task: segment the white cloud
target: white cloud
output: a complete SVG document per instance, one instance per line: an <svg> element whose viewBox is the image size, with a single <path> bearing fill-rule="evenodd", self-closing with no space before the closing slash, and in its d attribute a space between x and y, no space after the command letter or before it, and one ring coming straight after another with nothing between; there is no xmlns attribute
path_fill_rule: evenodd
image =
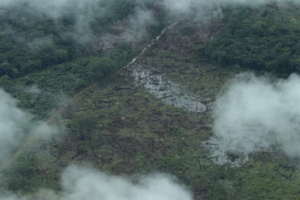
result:
<svg viewBox="0 0 300 200"><path fill-rule="evenodd" d="M21 146L23 141L31 135L35 134L36 138L42 139L46 139L59 132L57 129L46 124L45 122L33 120L33 116L28 112L24 111L17 107L17 100L13 98L10 94L6 93L4 90L0 89L0 163L8 161L11 157L14 152Z"/></svg>
<svg viewBox="0 0 300 200"><path fill-rule="evenodd" d="M175 178L165 174L154 174L140 177L135 184L128 179L115 176L110 176L98 171L92 169L72 166L64 170L62 177L62 191L59 195L50 190L42 190L38 193L32 196L25 196L9 194L5 196L0 196L0 200L25 200L34 199L31 197L36 197L40 200L80 200L88 199L91 200L142 200L140 199L149 200L192 200L192 194L189 189L179 183Z"/></svg>
<svg viewBox="0 0 300 200"><path fill-rule="evenodd" d="M213 129L217 138L212 139L209 143L216 143L218 147L213 150L213 155L221 157L217 162L222 163L231 162L225 154L229 152L245 156L245 162L248 158L249 153L256 151L267 151L272 145L279 144L284 152L290 157L299 156L300 148L299 144L300 142L300 76L293 74L286 80L280 80L273 82L266 78L259 78L250 73L245 73L237 76L217 98L216 105L213 116L214 120Z"/></svg>

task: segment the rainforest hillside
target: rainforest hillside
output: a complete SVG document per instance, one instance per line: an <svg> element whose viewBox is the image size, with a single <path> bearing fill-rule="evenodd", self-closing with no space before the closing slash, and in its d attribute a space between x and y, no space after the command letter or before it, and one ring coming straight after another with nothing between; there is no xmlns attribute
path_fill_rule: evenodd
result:
<svg viewBox="0 0 300 200"><path fill-rule="evenodd" d="M182 200L261 199L300 199L299 135L300 103L300 80L297 74L300 69L300 4L296 1L216 1L209 3L205 1L157 0L114 0L110 1L94 0L90 1L68 0L45 2L33 0L0 1L0 191L0 200L45 199L105 199L137 200L141 198L150 199Z"/></svg>

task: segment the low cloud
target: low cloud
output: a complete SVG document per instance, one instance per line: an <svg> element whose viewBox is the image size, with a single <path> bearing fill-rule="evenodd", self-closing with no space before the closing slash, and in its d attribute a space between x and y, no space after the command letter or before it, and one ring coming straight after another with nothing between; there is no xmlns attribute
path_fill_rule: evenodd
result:
<svg viewBox="0 0 300 200"><path fill-rule="evenodd" d="M45 37L38 38L34 38L32 42L31 40L31 42L27 44L30 49L38 50L39 48L47 46L52 46L53 44L53 37L49 36L45 36Z"/></svg>
<svg viewBox="0 0 300 200"><path fill-rule="evenodd" d="M32 199L47 200L81 200L85 199L94 200L138 200L142 199L149 200L193 200L192 194L188 188L179 183L177 179L169 175L163 174L154 174L141 177L135 180L135 183L131 180L125 178L114 176L110 176L93 169L74 166L71 166L64 170L61 180L62 192L56 193L50 190L41 190L37 194L30 196L14 195L9 193L4 196L0 196L0 200L28 200Z"/></svg>
<svg viewBox="0 0 300 200"><path fill-rule="evenodd" d="M31 15L41 17L48 16L54 20L59 35L63 38L71 38L79 44L85 46L93 46L98 41L107 38L108 34L101 32L101 29L94 30L95 26L100 26L99 22L104 20L102 17L115 15L114 7L119 0L106 1L102 0L55 0L51 1L41 0L1 0L0 5L0 14L7 17L13 21L19 21L26 26L30 26L34 21L26 15ZM120 41L135 42L139 41L147 36L147 26L159 23L155 17L158 14L156 9L166 9L166 14L169 16L168 21L173 22L176 20L181 19L186 15L190 15L194 17L196 22L206 22L216 17L219 18L222 16L222 8L229 6L255 6L257 7L270 2L276 2L285 6L289 2L293 2L299 4L299 1L271 0L180 0L168 0L156 1L148 0L136 1L124 0L123 3L127 3L134 12L119 21L115 21L113 26L118 28L122 27L123 35L115 41L110 41L116 39L113 37L110 38L109 44L113 44ZM23 35L15 32L13 36L18 40L24 41L31 49L35 49L39 47L51 45L53 41L52 35L48 35L42 31L39 31L27 38ZM70 24L70 20L75 23L64 28L61 21L64 16ZM146 5L153 2L155 9L150 9ZM5 8L17 8L17 11L8 12Z"/></svg>
<svg viewBox="0 0 300 200"><path fill-rule="evenodd" d="M164 0L163 2L165 6L171 10L171 11L179 13L186 13L190 11L196 7L199 8L204 7L225 6L260 6L267 3L275 2L281 4L279 5L284 5L288 3L293 3L300 4L299 0L289 0L291 1L285 0L212 0L208 1L204 0Z"/></svg>
<svg viewBox="0 0 300 200"><path fill-rule="evenodd" d="M136 9L135 14L129 18L129 29L124 32L121 38L128 42L136 41L140 41L142 39L146 36L147 36L147 26L154 24L155 22L152 12L148 10Z"/></svg>
<svg viewBox="0 0 300 200"><path fill-rule="evenodd" d="M5 90L0 89L0 164L9 161L13 155L21 146L26 139L33 135L34 135L36 139L48 139L60 132L57 128L52 127L46 124L46 122L33 120L34 116L28 112L21 109L17 106L18 101L9 94L4 91Z"/></svg>
<svg viewBox="0 0 300 200"><path fill-rule="evenodd" d="M280 80L272 81L268 78L258 77L251 73L244 73L237 76L225 87L223 92L218 97L216 103L216 107L213 114L214 123L213 128L216 137L211 139L208 143L213 143L213 156L220 156L214 160L221 164L235 162L243 162L248 160L248 155L253 152L258 151L267 151L274 147L278 147L290 157L298 157L300 150L300 91L300 77L294 73L286 80ZM241 160L232 161L228 155L236 155Z"/></svg>

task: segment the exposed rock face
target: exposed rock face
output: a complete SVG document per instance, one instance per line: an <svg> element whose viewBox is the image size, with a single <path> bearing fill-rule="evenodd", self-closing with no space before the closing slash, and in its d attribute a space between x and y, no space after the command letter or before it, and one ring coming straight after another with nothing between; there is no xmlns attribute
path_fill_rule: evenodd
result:
<svg viewBox="0 0 300 200"><path fill-rule="evenodd" d="M134 78L137 85L141 85L147 89L148 91L159 99L161 99L164 103L172 105L176 107L182 108L189 111L202 113L208 110L208 106L201 102L205 100L200 97L200 96L193 94L180 85L168 79L168 77L164 74L154 70L153 67L138 65L140 66L132 66L132 75Z"/></svg>

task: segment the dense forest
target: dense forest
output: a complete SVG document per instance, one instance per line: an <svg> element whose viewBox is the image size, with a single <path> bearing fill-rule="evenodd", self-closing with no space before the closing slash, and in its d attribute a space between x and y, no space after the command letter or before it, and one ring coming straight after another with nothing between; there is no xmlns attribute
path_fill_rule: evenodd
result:
<svg viewBox="0 0 300 200"><path fill-rule="evenodd" d="M0 59L0 71L1 75L0 82L1 86L12 93L25 100L21 102L22 107L29 109L37 106L36 102L30 105L26 99L30 98L26 94L20 97L21 88L15 87L16 84L23 85L30 85L34 84L40 87L44 88L44 94L39 94L38 98L43 109L33 109L34 113L45 117L47 112L57 106L49 94L64 91L69 95L72 95L91 84L95 82L100 82L106 78L114 71L123 67L128 63L141 51L141 47L132 45L124 39L119 39L118 42L111 44L115 47L104 51L106 47L101 41L104 34L119 35L118 26L125 26L127 22L123 20L134 14L135 11L140 5L133 0L117 0L106 4L102 2L95 5L95 9L92 20L87 20L86 24L76 24L77 16L72 11L55 18L33 8L28 4L17 6L0 8L1 10ZM163 11L156 15L160 22L147 27L150 36L154 36L160 33L165 24ZM156 9L153 4L142 4L149 9ZM103 7L105 7L105 14L97 13ZM78 27L86 29L78 31ZM81 15L85 16L85 12Z"/></svg>
<svg viewBox="0 0 300 200"><path fill-rule="evenodd" d="M76 24L77 16L70 11L56 19L36 10L32 11L32 7L25 3L16 7L8 8L1 8L1 31L0 35L1 39L1 54L0 58L1 66L1 77L2 81L26 76L31 73L43 70L56 65L75 60L81 57L94 56L104 57L115 60L116 67L123 66L131 60L135 54L131 55L132 47L124 41L120 41L115 49L104 53L98 52L99 48L99 38L105 33L114 34L118 25L122 26L120 21L133 14L138 6L134 0L123 0L121 1L115 0L106 5L93 5L97 8L105 7L105 14L95 12L92 20L79 23L88 23L81 27L85 29L78 32L77 28L83 24ZM154 36L161 31L164 26L163 13L157 15L160 23L148 27L148 31ZM155 9L152 4L146 4L147 9ZM103 75L108 74L107 69L104 69ZM84 10L81 12L88 12Z"/></svg>
<svg viewBox="0 0 300 200"><path fill-rule="evenodd" d="M299 12L299 8L293 4L288 5L286 9L281 9L275 4L270 4L262 8L254 9L249 8L233 9L224 10L222 22L228 25L224 28L221 27L216 39L209 43L196 47L200 58L207 60L213 60L222 65L238 65L242 67L254 70L261 70L274 72L284 74L288 74L295 71L299 71L300 62L299 57Z"/></svg>
<svg viewBox="0 0 300 200"><path fill-rule="evenodd" d="M239 73L254 71L256 75L268 75L273 81L300 71L300 6L295 1L283 3L269 2L258 6L234 4L207 5L208 11L196 10L205 4L200 1L184 11L182 4L167 5L171 0L115 0L109 1L95 0L86 2L74 0L77 4L55 3L41 6L27 1L0 5L0 102L0 126L7 127L0 131L0 199L74 199L74 185L66 187L64 176L68 166L78 165L125 178L133 177L133 185L138 184L136 177L155 172L167 173L178 177L173 184L186 185L186 191L194 200L211 199L299 199L300 173L298 156L290 157L274 139L267 150L259 148L243 157L238 153L229 151L225 153L228 162L220 163L223 155L213 155L204 143L214 143L209 140L216 134L214 104ZM287 115L297 131L298 111L283 112L289 106L282 106L280 115ZM260 119L251 116L251 122L244 124L261 126ZM287 98L282 98L296 108L298 101L291 101ZM50 193L39 193L40 189L54 191ZM243 100L242 89L236 96ZM249 134L257 135L256 126ZM78 177L84 176L87 172L79 172ZM298 135L289 137L298 141ZM277 83L278 91L282 88Z"/></svg>

